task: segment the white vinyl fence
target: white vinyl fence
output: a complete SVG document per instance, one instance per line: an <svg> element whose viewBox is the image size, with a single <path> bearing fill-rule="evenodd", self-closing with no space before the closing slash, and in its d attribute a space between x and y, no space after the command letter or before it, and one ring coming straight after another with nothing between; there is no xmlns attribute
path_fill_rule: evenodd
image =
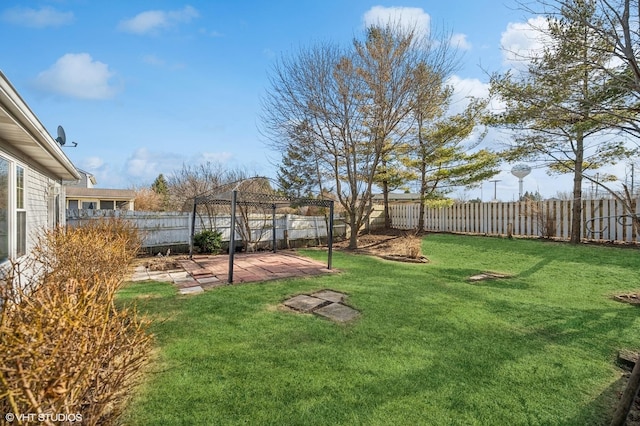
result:
<svg viewBox="0 0 640 426"><path fill-rule="evenodd" d="M572 201L550 200L537 202L512 202L458 203L449 207L435 208L425 207L424 230L435 232L448 232L495 235L508 235L532 237L540 236L564 239L570 239L570 232ZM633 231L631 215L625 211L619 201L611 199L584 200L582 215L582 239L622 242L636 242L636 236ZM393 227L399 229L416 229L418 225L419 211L419 204L399 204L390 206L390 213ZM636 207L640 200L636 200L633 207L637 215Z"/></svg>
<svg viewBox="0 0 640 426"><path fill-rule="evenodd" d="M144 248L189 245L189 240L192 217L191 213L181 212L152 212L109 210L67 210L67 225L73 227L81 226L92 220L111 217L119 217L125 219L135 225L141 234ZM286 214L276 214L276 238L280 247L288 246L290 242L300 240L321 240L327 238L327 225L324 216L305 216ZM267 243L273 240L273 223L271 215L251 215L249 219L252 241ZM229 241L230 233L230 215L205 216L197 215L195 225L195 234L205 229L213 229L221 232L223 241ZM337 216L334 220L334 236L343 236L345 232L344 220ZM236 217L236 238L242 241L242 234L239 230L241 219Z"/></svg>

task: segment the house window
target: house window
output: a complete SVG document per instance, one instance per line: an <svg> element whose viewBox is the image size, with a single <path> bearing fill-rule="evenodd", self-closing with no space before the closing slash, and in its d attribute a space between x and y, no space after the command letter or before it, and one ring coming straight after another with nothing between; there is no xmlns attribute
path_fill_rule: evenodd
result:
<svg viewBox="0 0 640 426"><path fill-rule="evenodd" d="M109 210L114 210L114 206L115 204L114 200L100 200L100 209Z"/></svg>
<svg viewBox="0 0 640 426"><path fill-rule="evenodd" d="M0 263L8 259L9 251L9 169L10 163L4 158L0 157Z"/></svg>
<svg viewBox="0 0 640 426"><path fill-rule="evenodd" d="M19 257L26 254L27 238L26 183L26 170L25 168L6 158L0 156L0 262L4 262L11 257Z"/></svg>
<svg viewBox="0 0 640 426"><path fill-rule="evenodd" d="M95 204L97 203L90 201L92 202L82 202L82 209L95 209Z"/></svg>
<svg viewBox="0 0 640 426"><path fill-rule="evenodd" d="M78 210L78 200L69 200L68 203L68 209L71 209Z"/></svg>
<svg viewBox="0 0 640 426"><path fill-rule="evenodd" d="M18 257L22 256L26 254L26 219L25 196L25 169L20 166L16 166L16 242L16 253Z"/></svg>
<svg viewBox="0 0 640 426"><path fill-rule="evenodd" d="M129 208L129 202L127 201L117 201L116 204L116 209L121 210L128 210Z"/></svg>

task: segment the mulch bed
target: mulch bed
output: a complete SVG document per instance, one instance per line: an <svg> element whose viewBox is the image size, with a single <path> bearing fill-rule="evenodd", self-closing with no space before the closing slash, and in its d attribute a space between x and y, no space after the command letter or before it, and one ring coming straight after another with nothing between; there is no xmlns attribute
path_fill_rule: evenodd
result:
<svg viewBox="0 0 640 426"><path fill-rule="evenodd" d="M422 234L417 234L413 232L392 229L390 230L367 233L358 236L358 249L348 249L349 241L347 240L334 242L334 249L355 253L376 256L388 260L411 263L429 263L428 258L419 253L412 256L406 253L407 247L407 242L413 237L422 238Z"/></svg>

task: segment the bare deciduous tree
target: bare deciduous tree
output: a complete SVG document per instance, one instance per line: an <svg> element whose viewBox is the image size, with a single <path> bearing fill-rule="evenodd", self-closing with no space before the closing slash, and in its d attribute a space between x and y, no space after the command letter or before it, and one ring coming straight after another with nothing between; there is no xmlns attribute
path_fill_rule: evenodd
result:
<svg viewBox="0 0 640 426"><path fill-rule="evenodd" d="M338 200L345 211L351 232L349 248L357 248L357 234L367 217L372 188L382 159L397 147L408 130L414 89L415 69L419 66L426 66L445 75L453 69L454 60L449 54L448 44L419 36L415 30L405 30L398 24L367 28L364 41L355 40L350 49L327 43L300 50L296 55L282 58L276 65L271 75L271 88L264 99L263 126L274 147L282 152L305 143L305 151L315 156L322 176L331 176ZM299 138L301 125L305 129L304 138ZM382 179L383 193L389 190Z"/></svg>

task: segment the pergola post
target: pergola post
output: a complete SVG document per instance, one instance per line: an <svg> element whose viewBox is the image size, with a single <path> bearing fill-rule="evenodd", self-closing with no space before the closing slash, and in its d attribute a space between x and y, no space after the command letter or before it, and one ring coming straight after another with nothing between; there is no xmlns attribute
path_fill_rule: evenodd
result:
<svg viewBox="0 0 640 426"><path fill-rule="evenodd" d="M329 223L328 236L328 269L331 270L332 268L332 251L333 239L334 217L334 201L330 201Z"/></svg>
<svg viewBox="0 0 640 426"><path fill-rule="evenodd" d="M189 258L192 259L193 255L194 242L195 226L196 217L197 203L197 197L194 197L193 209L192 213L191 224L190 234L189 245Z"/></svg>
<svg viewBox="0 0 640 426"><path fill-rule="evenodd" d="M276 225L276 203L272 204L272 235L273 253L277 253L277 244Z"/></svg>
<svg viewBox="0 0 640 426"><path fill-rule="evenodd" d="M229 248L229 255L228 278L228 283L233 283L233 269L235 250L235 240L236 214L237 194L237 190L233 190L232 194L231 205L230 233Z"/></svg>

